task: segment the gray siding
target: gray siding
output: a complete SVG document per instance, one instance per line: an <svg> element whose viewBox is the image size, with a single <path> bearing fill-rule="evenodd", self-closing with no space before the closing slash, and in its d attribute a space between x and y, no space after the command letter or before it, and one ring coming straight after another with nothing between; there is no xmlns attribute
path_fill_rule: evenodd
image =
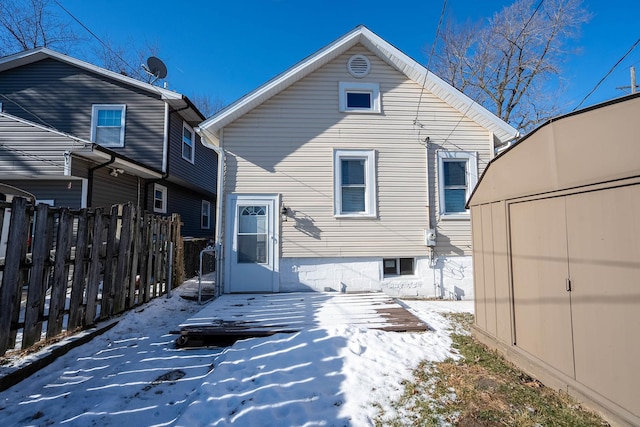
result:
<svg viewBox="0 0 640 427"><path fill-rule="evenodd" d="M162 164L165 103L157 96L153 96L146 92L52 59L47 59L42 61L5 71L0 74L0 91L4 96L2 103L5 112L37 123L41 123L67 133L89 140L91 132L91 116L93 104L126 104L125 143L124 148L113 148L114 151L159 170Z"/></svg>
<svg viewBox="0 0 640 427"><path fill-rule="evenodd" d="M169 164L168 171L170 180L197 191L209 192L211 197L215 194L217 189L217 156L215 152L201 144L199 135L195 134L194 149L194 163L192 163L182 157L182 141L183 119L178 113L173 112L170 119L169 140Z"/></svg>
<svg viewBox="0 0 640 427"><path fill-rule="evenodd" d="M29 192L35 196L37 200L54 200L54 206L60 207L80 208L82 196L82 181L78 180L3 180L2 182L24 190Z"/></svg>
<svg viewBox="0 0 640 427"><path fill-rule="evenodd" d="M282 224L281 248L283 257L406 256L423 256L428 253L424 243L423 230L430 225L429 212L437 210L437 192L428 199L427 179L431 188L436 188L437 182L432 166L427 178L427 155L424 141L427 136L441 149L479 151L481 173L491 153L491 133L372 54L362 46L357 46L253 110L224 129L223 146L228 150L225 193L282 193L284 204L293 211L294 218ZM374 219L342 219L333 217L333 149L359 149L376 151L378 217ZM340 113L338 107L338 82L380 83L382 114ZM430 222L438 224L439 239L438 254L471 254L470 220L442 221L432 218ZM365 78L355 79L346 71L347 58L356 53L365 54L371 61L371 73ZM414 126L416 116L423 128Z"/></svg>
<svg viewBox="0 0 640 427"><path fill-rule="evenodd" d="M94 171L93 178L93 186L91 207L98 207L109 208L115 204L123 204L129 202L133 203L134 205L141 204L144 197L144 188L145 182L143 179L127 174L121 174L116 177L109 176L110 168L102 168Z"/></svg>
<svg viewBox="0 0 640 427"><path fill-rule="evenodd" d="M14 178L18 176L28 177L53 175L62 176L64 172L64 151L77 147L77 142L65 136L23 123L14 119L0 115L0 178Z"/></svg>
<svg viewBox="0 0 640 427"><path fill-rule="evenodd" d="M213 237L215 232L215 213L216 199L210 195L189 190L166 181L159 181L158 184L167 187L167 211L166 215L176 214L180 215L182 224L181 233L184 236L199 237ZM202 200L206 200L210 202L211 207L210 214L210 229L205 229L201 228L201 212ZM147 209L152 212L153 210L153 182L149 182L147 189Z"/></svg>

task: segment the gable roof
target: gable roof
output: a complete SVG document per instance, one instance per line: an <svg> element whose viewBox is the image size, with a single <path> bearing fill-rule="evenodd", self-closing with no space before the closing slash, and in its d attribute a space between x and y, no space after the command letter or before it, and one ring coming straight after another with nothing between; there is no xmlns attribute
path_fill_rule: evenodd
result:
<svg viewBox="0 0 640 427"><path fill-rule="evenodd" d="M505 142L517 136L517 130L453 87L364 26L359 26L300 62L217 113L200 124L199 130L214 146L219 146L219 131L226 126L295 83L323 66L359 43L363 45L388 64L453 107L492 132L500 141Z"/></svg>
<svg viewBox="0 0 640 427"><path fill-rule="evenodd" d="M47 48L42 47L21 52L3 57L0 57L0 73L4 71L30 64L49 58L66 63L73 66L108 78L133 87L146 91L150 93L159 95L161 99L165 101L175 110L179 110L185 120L193 124L201 122L205 117L186 96L179 93L150 84L106 69L52 50Z"/></svg>

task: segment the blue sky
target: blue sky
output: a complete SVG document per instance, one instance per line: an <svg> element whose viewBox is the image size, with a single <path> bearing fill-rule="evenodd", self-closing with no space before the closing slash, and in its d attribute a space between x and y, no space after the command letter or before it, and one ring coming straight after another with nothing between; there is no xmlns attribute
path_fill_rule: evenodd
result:
<svg viewBox="0 0 640 427"><path fill-rule="evenodd" d="M189 96L206 95L230 103L359 25L364 25L422 64L427 65L427 53L434 39L442 5L440 0L369 1L259 0L208 1L204 0L169 1L109 0L57 0L100 38L131 44L132 39L138 48L150 43L159 47L158 56L167 64L169 88ZM576 43L582 54L569 56L563 61L562 68L567 90L562 98L563 112L572 111L640 37L640 26L637 21L640 11L640 1L634 0L584 1L593 18L583 28L581 37ZM634 50L584 103L583 107L629 93L615 88L630 85L629 67L635 64L640 83L640 46ZM461 21L488 18L513 1L487 0L447 0L447 15ZM78 31L90 36L79 25Z"/></svg>

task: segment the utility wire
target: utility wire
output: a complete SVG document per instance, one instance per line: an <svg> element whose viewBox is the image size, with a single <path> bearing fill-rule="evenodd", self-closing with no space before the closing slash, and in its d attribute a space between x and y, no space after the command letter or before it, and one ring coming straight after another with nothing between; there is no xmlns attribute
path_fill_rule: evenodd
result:
<svg viewBox="0 0 640 427"><path fill-rule="evenodd" d="M617 67L637 46L640 42L640 37L631 47L613 66L605 75L596 85L582 100L572 111L576 111L586 100L586 99L590 97Z"/></svg>
<svg viewBox="0 0 640 427"><path fill-rule="evenodd" d="M126 66L135 74L139 71L132 66L106 43L82 22L56 0L53 1L73 19L87 31L97 40L108 50L121 61Z"/></svg>
<svg viewBox="0 0 640 427"><path fill-rule="evenodd" d="M446 10L447 0L443 0L443 5L436 30L434 39L429 56L427 60L426 71L423 84L421 85L421 89L420 96L418 102L414 124L418 123L419 112L424 90L424 86L426 85L427 77L430 71L430 67L431 59L433 58L441 26Z"/></svg>

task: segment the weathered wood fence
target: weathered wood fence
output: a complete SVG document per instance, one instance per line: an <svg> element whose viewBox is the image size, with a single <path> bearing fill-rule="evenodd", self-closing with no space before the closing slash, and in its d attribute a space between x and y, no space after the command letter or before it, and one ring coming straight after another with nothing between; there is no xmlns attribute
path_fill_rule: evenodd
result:
<svg viewBox="0 0 640 427"><path fill-rule="evenodd" d="M180 252L180 216L164 217L154 216L128 204L113 206L109 212L102 208L74 210L40 204L35 207L22 198L15 198L12 203L0 202L0 223L2 238L0 246L0 356L13 349L26 349L41 341L79 330L148 301L169 291L172 281L169 272L178 272L183 269L172 264L181 263L182 256L178 253L171 255L175 247Z"/></svg>

